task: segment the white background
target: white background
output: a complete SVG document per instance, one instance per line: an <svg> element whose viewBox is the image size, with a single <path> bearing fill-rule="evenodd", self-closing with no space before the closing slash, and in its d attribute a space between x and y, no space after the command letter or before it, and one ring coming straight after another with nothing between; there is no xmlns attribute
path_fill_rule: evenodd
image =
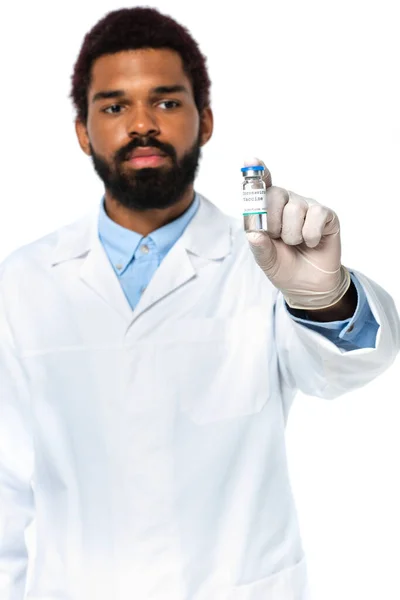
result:
<svg viewBox="0 0 400 600"><path fill-rule="evenodd" d="M228 213L240 216L240 191L242 158L248 154L262 158L272 171L273 183L324 203L336 210L342 223L343 263L366 274L387 289L400 307L399 258L399 164L400 160L399 75L400 37L396 1L249 0L225 5L203 0L193 3L178 0L166 0L150 3L189 28L208 60L215 120L214 137L204 149L196 189ZM309 567L310 582L314 600L400 599L399 561L400 517L399 358L389 371L362 390L330 402L298 395L288 424L287 437L291 474ZM73 125L73 110L68 98L72 69L85 33L108 11L128 6L111 1L83 2L36 2L4 3L0 9L1 71L1 157L2 173L0 237L0 260L16 248L78 218L100 201L103 188L89 161L78 146Z"/></svg>

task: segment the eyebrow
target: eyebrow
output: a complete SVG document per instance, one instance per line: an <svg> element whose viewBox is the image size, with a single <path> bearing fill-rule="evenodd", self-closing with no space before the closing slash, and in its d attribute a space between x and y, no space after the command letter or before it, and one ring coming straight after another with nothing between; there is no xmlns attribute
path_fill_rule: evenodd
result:
<svg viewBox="0 0 400 600"><path fill-rule="evenodd" d="M173 85L171 86L159 86L151 89L150 92L152 95L156 95L176 93L182 92L183 93L189 94L188 90L185 86L181 85ZM106 91L100 91L95 94L92 100L92 104L99 100L105 99L116 98L120 98L126 96L126 92L123 90L110 90Z"/></svg>

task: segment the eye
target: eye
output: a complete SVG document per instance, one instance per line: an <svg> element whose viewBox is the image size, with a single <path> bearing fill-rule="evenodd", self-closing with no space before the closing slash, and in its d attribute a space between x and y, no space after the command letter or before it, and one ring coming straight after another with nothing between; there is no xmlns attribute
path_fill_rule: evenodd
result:
<svg viewBox="0 0 400 600"><path fill-rule="evenodd" d="M180 106L180 103L176 101L170 100L166 100L159 103L159 106L163 104L166 105L172 105L170 104L176 105L171 107L172 106L167 107L167 109L175 108Z"/></svg>
<svg viewBox="0 0 400 600"><path fill-rule="evenodd" d="M116 112L112 111L111 113L107 111L109 111L109 109L117 108L121 108L123 107L119 104L114 104L101 111L108 114L120 114L118 113L121 111Z"/></svg>

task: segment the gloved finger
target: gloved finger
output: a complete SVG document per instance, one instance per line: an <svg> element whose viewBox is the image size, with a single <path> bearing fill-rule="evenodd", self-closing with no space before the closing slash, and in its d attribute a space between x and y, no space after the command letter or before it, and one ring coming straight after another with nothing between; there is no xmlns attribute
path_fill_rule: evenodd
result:
<svg viewBox="0 0 400 600"><path fill-rule="evenodd" d="M276 186L272 186L267 189L267 231L271 238L276 239L281 236L283 211L289 199L289 194L287 190Z"/></svg>
<svg viewBox="0 0 400 600"><path fill-rule="evenodd" d="M243 162L243 166L255 166L259 165L263 166L265 170L262 178L265 183L266 187L269 188L272 184L272 179L270 171L262 160L255 157L247 157Z"/></svg>
<svg viewBox="0 0 400 600"><path fill-rule="evenodd" d="M335 234L339 233L340 228L338 219L334 211L320 204L315 204L310 206L309 205L303 228L303 238L306 245L310 248L316 247L320 242L323 236Z"/></svg>
<svg viewBox="0 0 400 600"><path fill-rule="evenodd" d="M303 243L303 234L302 232L306 216L309 206L306 200L300 196L292 196L290 191L289 193L289 199L284 208L282 218L282 225L281 238L287 245L297 245Z"/></svg>

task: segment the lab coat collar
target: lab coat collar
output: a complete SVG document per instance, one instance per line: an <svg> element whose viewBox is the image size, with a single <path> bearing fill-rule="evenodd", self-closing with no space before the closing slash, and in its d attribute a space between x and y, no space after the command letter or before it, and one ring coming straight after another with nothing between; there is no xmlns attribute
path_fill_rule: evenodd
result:
<svg viewBox="0 0 400 600"><path fill-rule="evenodd" d="M204 258L213 260L223 258L230 253L232 244L231 219L205 197L197 193L200 200L200 205L196 214L190 222L180 238L180 243L191 253ZM60 230L58 242L52 254L51 266L81 257L87 254L99 245L98 228L99 206L95 208L84 217L78 221L66 226Z"/></svg>
<svg viewBox="0 0 400 600"><path fill-rule="evenodd" d="M198 194L200 201L200 205L196 214L183 233L180 241L187 251L200 257L212 260L220 259L225 257L231 252L232 246L232 230L231 219L206 198Z"/></svg>
<svg viewBox="0 0 400 600"><path fill-rule="evenodd" d="M204 260L214 260L223 258L231 252L232 244L232 220L208 200L200 195L200 205L196 214L190 222L182 235L173 246L161 263L133 311L132 310L100 240L98 232L98 207L81 220L62 229L59 233L59 239L52 258L52 267L64 262L81 258L80 278L113 309L120 314L129 328L139 315L163 298L191 280L197 275L198 259L190 257L190 254L200 257L200 263L204 264Z"/></svg>

